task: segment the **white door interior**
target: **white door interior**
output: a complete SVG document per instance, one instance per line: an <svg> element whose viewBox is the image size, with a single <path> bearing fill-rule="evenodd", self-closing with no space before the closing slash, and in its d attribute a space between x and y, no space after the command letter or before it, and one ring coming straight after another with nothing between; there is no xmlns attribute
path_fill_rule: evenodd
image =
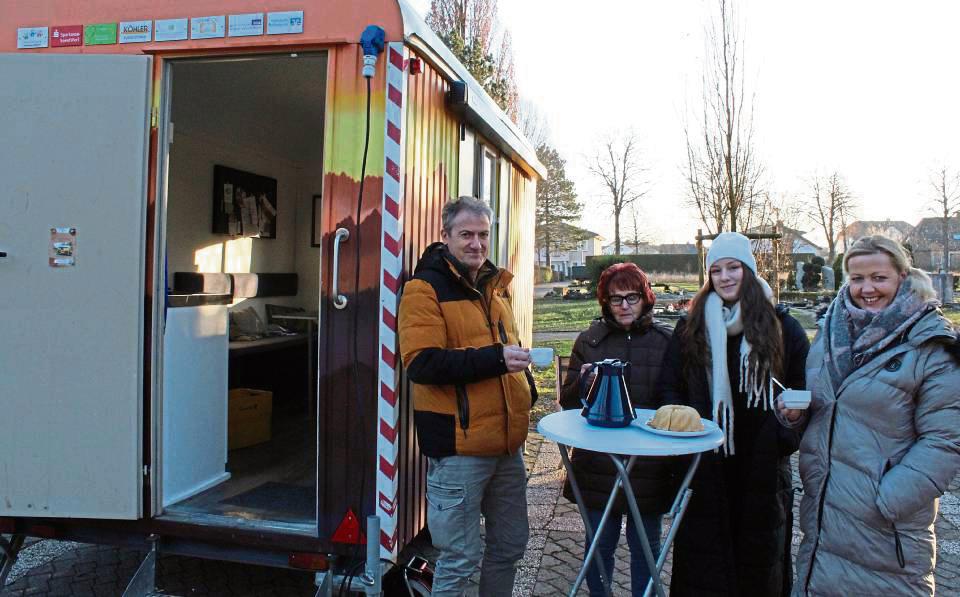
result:
<svg viewBox="0 0 960 597"><path fill-rule="evenodd" d="M0 153L0 251L7 255L0 258L0 515L134 519L142 513L142 419L145 220L151 59L143 56L123 56L0 54L0 128L3 132Z"/></svg>

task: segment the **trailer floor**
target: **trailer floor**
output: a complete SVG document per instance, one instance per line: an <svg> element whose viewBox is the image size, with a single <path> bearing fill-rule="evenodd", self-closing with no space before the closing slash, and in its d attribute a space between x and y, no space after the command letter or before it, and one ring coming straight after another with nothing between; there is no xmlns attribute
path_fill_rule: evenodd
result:
<svg viewBox="0 0 960 597"><path fill-rule="evenodd" d="M246 521L257 521L312 525L316 525L316 466L315 425L303 415L295 413L275 416L272 426L272 438L269 442L229 452L227 470L232 474L230 479L198 495L168 507L167 511L172 514L211 515L240 518Z"/></svg>

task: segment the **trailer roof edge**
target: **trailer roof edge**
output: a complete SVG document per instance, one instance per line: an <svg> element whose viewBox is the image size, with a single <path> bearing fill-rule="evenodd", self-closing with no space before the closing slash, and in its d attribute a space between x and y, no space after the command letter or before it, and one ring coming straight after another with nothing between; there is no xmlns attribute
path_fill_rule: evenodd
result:
<svg viewBox="0 0 960 597"><path fill-rule="evenodd" d="M497 144L499 148L527 169L530 174L535 174L541 179L547 176L546 169L536 156L536 152L524 135L462 64L431 29L417 11L405 0L397 0L400 7L406 43L421 52L427 60L450 80L461 80L468 88L468 106L486 126L479 128L481 133L492 137L491 141Z"/></svg>

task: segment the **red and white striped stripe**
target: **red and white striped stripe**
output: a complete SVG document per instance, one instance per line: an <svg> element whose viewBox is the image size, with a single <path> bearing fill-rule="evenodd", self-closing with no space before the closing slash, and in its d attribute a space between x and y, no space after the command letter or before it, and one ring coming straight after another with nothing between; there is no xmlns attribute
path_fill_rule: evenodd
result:
<svg viewBox="0 0 960 597"><path fill-rule="evenodd" d="M377 511L381 526L381 556L395 561L397 553L398 445L398 363L397 320L403 256L403 176L403 130L404 116L403 103L406 96L405 57L406 49L402 43L388 43L386 50L386 103L382 221L379 345L380 343L377 459Z"/></svg>

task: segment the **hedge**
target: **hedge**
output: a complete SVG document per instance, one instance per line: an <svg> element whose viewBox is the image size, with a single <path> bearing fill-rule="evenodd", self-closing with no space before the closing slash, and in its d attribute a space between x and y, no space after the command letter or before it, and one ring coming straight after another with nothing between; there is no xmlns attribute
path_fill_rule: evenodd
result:
<svg viewBox="0 0 960 597"><path fill-rule="evenodd" d="M550 267L535 265L535 283L548 283L553 281L553 271Z"/></svg>
<svg viewBox="0 0 960 597"><path fill-rule="evenodd" d="M615 263L628 262L633 262L646 272L673 272L693 274L699 274L698 254L642 254L640 255L602 255L586 257L586 268L591 287L595 287L603 270ZM791 265L790 271L794 271L796 262L809 263L813 256L808 254L791 254L789 258Z"/></svg>
<svg viewBox="0 0 960 597"><path fill-rule="evenodd" d="M696 254L644 254L640 255L612 255L586 256L586 266L591 286L595 287L603 270L615 263L628 262L633 262L646 272L676 272L694 274L699 273L698 258Z"/></svg>

